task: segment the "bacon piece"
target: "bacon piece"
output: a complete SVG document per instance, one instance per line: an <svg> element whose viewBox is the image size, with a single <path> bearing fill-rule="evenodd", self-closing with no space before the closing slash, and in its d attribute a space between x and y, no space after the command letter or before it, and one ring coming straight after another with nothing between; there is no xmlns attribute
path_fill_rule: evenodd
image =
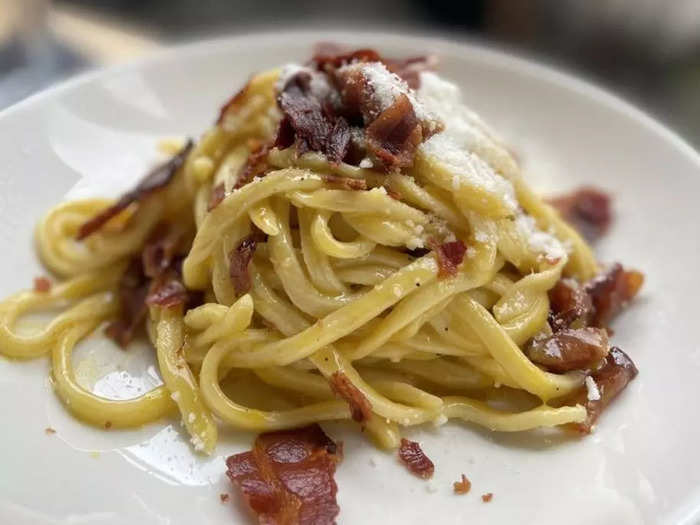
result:
<svg viewBox="0 0 700 525"><path fill-rule="evenodd" d="M434 473L434 464L425 454L418 443L402 438L400 447L398 453L400 459L412 473L422 478L427 479L432 477Z"/></svg>
<svg viewBox="0 0 700 525"><path fill-rule="evenodd" d="M598 388L599 394L599 399L589 399L586 390L582 390L574 400L574 403L583 404L586 408L588 416L584 422L576 425L577 430L588 434L602 412L617 396L638 373L638 369L626 353L617 347L612 347L601 367L591 375Z"/></svg>
<svg viewBox="0 0 700 525"><path fill-rule="evenodd" d="M364 179L359 179L348 177L339 176L333 175L324 175L323 178L326 183L344 190L368 190L367 183Z"/></svg>
<svg viewBox="0 0 700 525"><path fill-rule="evenodd" d="M382 60L388 69L403 79L413 89L418 89L420 86L420 73L427 71L434 70L437 64L437 58L433 55L411 57L404 59L390 59L384 58Z"/></svg>
<svg viewBox="0 0 700 525"><path fill-rule="evenodd" d="M340 509L336 501L337 486L334 479L335 468L341 457L338 447L323 431L318 425L314 424L303 428L261 434L257 437L252 451L231 456L226 460L227 474L234 486L239 488L251 509L255 512L261 525L333 525Z"/></svg>
<svg viewBox="0 0 700 525"><path fill-rule="evenodd" d="M461 474L461 480L453 482L453 490L455 494L465 494L469 492L471 488L471 483L469 479L463 474Z"/></svg>
<svg viewBox="0 0 700 525"><path fill-rule="evenodd" d="M368 81L361 69L355 68L351 68L340 71L332 71L331 76L338 87L342 104L339 110L343 116L348 119L350 123L361 129L368 125L378 117L382 110L380 102L375 95L374 89L370 86Z"/></svg>
<svg viewBox="0 0 700 525"><path fill-rule="evenodd" d="M250 82L248 82L231 97L220 109L219 115L216 122L216 125L220 125L223 121L226 114L230 109L237 109L241 104L246 95L249 88Z"/></svg>
<svg viewBox="0 0 700 525"><path fill-rule="evenodd" d="M235 292L239 296L246 293L250 290L251 284L248 268L255 252L257 243L260 238L260 234L254 233L242 240L239 244L229 255L229 274L234 287Z"/></svg>
<svg viewBox="0 0 700 525"><path fill-rule="evenodd" d="M420 56L403 59L394 59L383 57L375 50L367 48L350 51L337 44L324 42L315 46L312 62L320 71L327 71L341 67L352 62L373 62L377 61L383 63L389 71L393 72L406 81L411 88L416 89L420 86L420 72L432 69L436 66L436 60L434 56Z"/></svg>
<svg viewBox="0 0 700 525"><path fill-rule="evenodd" d="M235 185L233 189L238 189L251 181L257 176L263 176L269 167L267 160L267 156L273 144L260 142L261 143L254 144L244 166L242 167Z"/></svg>
<svg viewBox="0 0 700 525"><path fill-rule="evenodd" d="M365 396L349 379L344 373L337 371L331 375L330 385L333 392L347 402L350 408L352 419L361 423L368 420L372 413L372 408L370 402Z"/></svg>
<svg viewBox="0 0 700 525"><path fill-rule="evenodd" d="M583 187L569 194L550 199L549 203L559 211L562 217L581 233L589 241L594 241L604 234L609 228L612 221L611 200L609 195L598 189L591 187Z"/></svg>
<svg viewBox="0 0 700 525"><path fill-rule="evenodd" d="M342 161L346 156L349 150L351 137L350 127L346 119L341 116L335 119L333 126L326 140L325 153L327 157L331 162L336 163Z"/></svg>
<svg viewBox="0 0 700 525"><path fill-rule="evenodd" d="M182 165L193 146L191 138L182 150L168 161L153 169L135 188L121 196L117 202L93 217L80 226L76 240L82 240L101 228L104 224L124 210L133 203L141 201L150 195L168 185L177 171Z"/></svg>
<svg viewBox="0 0 700 525"><path fill-rule="evenodd" d="M439 268L439 276L444 277L456 275L458 267L463 261L466 251L466 245L460 240L438 244L434 242L429 243L436 254Z"/></svg>
<svg viewBox="0 0 700 525"><path fill-rule="evenodd" d="M322 153L332 162L340 162L345 156L348 150L350 142L350 129L346 120L335 115L331 106L327 101L318 99L310 88L312 77L309 72L301 71L290 78L285 85L277 100L284 115L275 144L281 144L281 137L289 137L293 131L298 154L302 154L308 151L314 151Z"/></svg>
<svg viewBox="0 0 700 525"><path fill-rule="evenodd" d="M206 211L210 211L220 204L226 196L225 191L225 186L223 181L215 186L212 190Z"/></svg>
<svg viewBox="0 0 700 525"><path fill-rule="evenodd" d="M400 94L392 105L383 111L379 115L366 129L366 133L368 150L380 161L382 167L387 171L395 171L412 166L416 149L423 139L423 128L417 116L409 99L405 94Z"/></svg>
<svg viewBox="0 0 700 525"><path fill-rule="evenodd" d="M105 329L105 334L112 339L123 348L126 348L133 338L136 332L146 318L147 308L145 301L148 294L149 283L143 271L141 259L134 257L121 278L118 285L119 314L116 320L112 321Z"/></svg>
<svg viewBox="0 0 700 525"><path fill-rule="evenodd" d="M47 278L42 276L43 277L36 277L34 280L34 291L40 293L46 293L50 292L52 285L51 281Z"/></svg>
<svg viewBox="0 0 700 525"><path fill-rule="evenodd" d="M152 281L144 304L150 306L158 306L164 308L170 308L187 304L189 297L188 292L181 280L180 275L174 270L169 270L160 275Z"/></svg>
<svg viewBox="0 0 700 525"><path fill-rule="evenodd" d="M592 324L599 327L606 327L609 323L632 298L637 294L643 283L644 277L642 273L632 270L627 272L619 263L615 263L605 271L594 278L585 285L586 292L590 295L594 309Z"/></svg>
<svg viewBox="0 0 700 525"><path fill-rule="evenodd" d="M486 493L481 496L482 501L485 503L492 501L493 497L493 493Z"/></svg>
<svg viewBox="0 0 700 525"><path fill-rule="evenodd" d="M343 47L333 43L322 43L316 47L312 62L320 70L327 70L329 66L333 68L338 68L343 66L352 62L368 62L383 61L378 52L369 48L363 48L351 51L344 50Z"/></svg>
<svg viewBox="0 0 700 525"><path fill-rule="evenodd" d="M527 355L532 362L542 365L551 372L562 373L573 370L591 368L608 354L608 340L607 333L604 329L589 327L575 329L565 328L544 339L534 340L527 350Z"/></svg>
<svg viewBox="0 0 700 525"><path fill-rule="evenodd" d="M576 280L569 278L564 278L559 280L549 292L550 308L549 324L554 332L570 326L576 321L583 325L587 325L593 311L593 304L590 296L580 284Z"/></svg>
<svg viewBox="0 0 700 525"><path fill-rule="evenodd" d="M156 278L168 269L172 267L178 252L181 249L186 233L183 229L172 226L161 222L150 236L142 251L142 263L144 275L150 278Z"/></svg>

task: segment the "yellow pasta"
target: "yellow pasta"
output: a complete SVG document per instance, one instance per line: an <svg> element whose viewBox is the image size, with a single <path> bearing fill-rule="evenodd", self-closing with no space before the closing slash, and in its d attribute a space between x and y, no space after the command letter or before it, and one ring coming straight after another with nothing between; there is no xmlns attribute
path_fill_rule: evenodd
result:
<svg viewBox="0 0 700 525"><path fill-rule="evenodd" d="M332 160L309 146L272 147L281 114L276 102L279 70L254 76L245 91L226 110L217 124L200 138L166 186L142 196L81 242L75 238L80 226L113 203L99 198L57 205L39 224L35 234L40 259L60 280L49 289L20 292L0 302L0 353L13 358L33 358L50 353L55 391L74 415L97 426L131 427L178 412L196 450L211 454L218 439L217 423L260 432L355 417L352 401L337 388L340 377L366 402L369 412L361 424L379 447L397 448L403 427L457 419L503 433L585 421L584 406L548 406L549 401L580 391L586 374L577 371L560 374L545 371L530 360L525 349L532 339L549 333L550 291L564 275L587 281L599 270L587 243L526 185L513 158L479 121L462 112L470 136L425 135L410 166L388 172L370 154L357 165ZM75 380L71 358L73 346L103 323L120 319L124 276L140 263L148 296L148 329L164 384L137 398L117 401L102 398L83 389ZM254 378L253 389L269 388L285 393L285 409L266 410L240 402L224 385L226 378ZM23 316L46 310L57 311L51 321L29 332L17 329ZM173 245L161 244L163 227L182 234ZM511 400L511 410L493 408L494 391ZM533 400L530 410L519 409L514 392ZM445 253L450 247L462 251L455 261ZM250 167L252 151L263 167ZM187 303L198 291L199 305ZM152 268L171 256L162 269ZM211 203L214 190L222 200ZM183 258L180 271L174 253Z"/></svg>

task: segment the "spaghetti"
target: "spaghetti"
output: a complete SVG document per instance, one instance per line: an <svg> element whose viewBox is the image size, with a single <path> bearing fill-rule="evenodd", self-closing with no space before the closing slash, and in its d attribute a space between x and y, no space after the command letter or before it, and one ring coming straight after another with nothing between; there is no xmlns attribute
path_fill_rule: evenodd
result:
<svg viewBox="0 0 700 525"><path fill-rule="evenodd" d="M30 358L51 354L54 390L74 415L97 426L134 427L179 411L196 450L211 454L216 444L218 423L260 432L289 429L323 421L355 419L381 447L396 448L401 444L401 427L459 419L505 433L572 423L587 431L600 410L637 372L633 365L617 366L620 350L611 353L603 324L640 288L642 275L622 269L601 270L585 240L550 206L529 190L514 159L489 129L461 103L457 88L430 71L420 71L421 60L389 61L368 50L342 55L318 56L306 66L293 66L257 75L223 108L216 125L115 203L97 198L58 205L38 224L36 235L39 256L60 283L13 295L0 304L0 352L14 358ZM70 354L76 343L102 325L124 346L144 323L155 349L163 385L135 399L113 401L88 392L76 382ZM30 312L60 308L50 324L28 335L18 335L16 320ZM283 399L273 407L251 406L240 399L271 391ZM597 398L584 392L601 376Z"/></svg>

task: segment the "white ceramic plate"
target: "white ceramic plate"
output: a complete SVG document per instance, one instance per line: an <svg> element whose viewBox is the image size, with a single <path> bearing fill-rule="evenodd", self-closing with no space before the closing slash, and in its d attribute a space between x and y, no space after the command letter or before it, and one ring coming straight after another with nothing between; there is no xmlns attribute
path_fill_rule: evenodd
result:
<svg viewBox="0 0 700 525"><path fill-rule="evenodd" d="M700 350L696 333L698 309L700 157L682 140L634 108L588 84L540 66L485 49L430 39L372 34L285 33L253 35L181 47L127 67L83 77L32 98L0 114L0 294L30 286L32 278L43 273L33 255L31 237L34 224L49 207L62 200L96 193L111 195L129 186L156 159L155 142L164 136L198 135L212 123L220 104L254 72L286 62L305 60L314 41L329 40L377 48L391 56L434 53L442 57L441 73L462 85L465 100L519 150L534 186L546 192L567 189L585 183L600 185L615 194L617 219L611 233L598 246L603 261L619 260L642 269L648 277L641 298L615 323L615 340L638 364L640 375L601 419L596 432L583 440L555 439L535 433L512 435L494 434L459 423L414 432L437 467L431 493L427 483L408 474L396 460L340 426L328 426L333 436L345 440L346 457L338 471L340 523L534 523L543 524L696 523L700 518L700 422L696 416L700 397ZM218 494L231 491L224 474L223 457L249 447L252 435L225 432L214 457L205 459L192 455L177 422L165 422L135 431L98 431L70 418L50 389L46 359L16 363L0 357L0 524L224 524L245 522L245 511L235 497L223 506ZM90 357L79 371L81 379L107 395L131 396L159 380L145 350L136 348L123 353L96 337L81 345L78 355ZM463 472L474 482L471 494L454 496L451 485ZM494 492L493 502L482 504L479 494ZM48 425L58 433L45 435Z"/></svg>

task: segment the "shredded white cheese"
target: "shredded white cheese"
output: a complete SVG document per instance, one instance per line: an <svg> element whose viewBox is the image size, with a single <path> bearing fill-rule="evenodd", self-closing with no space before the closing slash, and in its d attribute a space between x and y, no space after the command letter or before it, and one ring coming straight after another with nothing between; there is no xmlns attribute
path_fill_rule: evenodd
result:
<svg viewBox="0 0 700 525"><path fill-rule="evenodd" d="M190 440L196 451L201 451L205 449L204 443L201 437L197 435L193 435Z"/></svg>
<svg viewBox="0 0 700 525"><path fill-rule="evenodd" d="M563 244L554 236L539 229L536 224L534 218L521 212L516 217L516 227L524 238L527 239L529 248L534 252L545 255L548 259L558 259L566 256L567 251Z"/></svg>
<svg viewBox="0 0 700 525"><path fill-rule="evenodd" d="M517 201L512 183L507 179L499 174L487 163L474 153L469 151L466 146L455 139L447 127L443 132L437 134L419 146L426 157L437 159L452 175L452 189L457 191L464 185L479 189L494 195L502 201L505 206L512 210L517 209Z"/></svg>
<svg viewBox="0 0 700 525"><path fill-rule="evenodd" d="M600 391L595 381L590 375L585 378L585 382L587 389L587 399L590 401L596 401L601 399Z"/></svg>

